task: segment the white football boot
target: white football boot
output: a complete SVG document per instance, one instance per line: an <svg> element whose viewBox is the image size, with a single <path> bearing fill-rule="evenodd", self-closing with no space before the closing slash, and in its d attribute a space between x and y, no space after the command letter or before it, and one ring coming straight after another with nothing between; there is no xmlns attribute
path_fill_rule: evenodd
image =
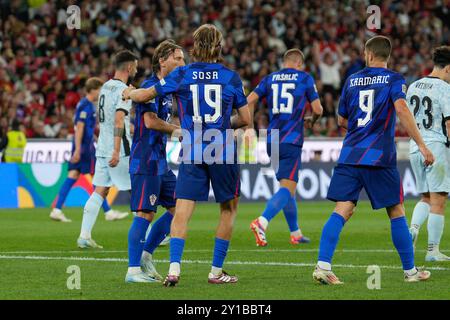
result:
<svg viewBox="0 0 450 320"><path fill-rule="evenodd" d="M159 280L163 280L163 278L157 271L153 262L152 255L144 251L142 256L141 259L141 268L144 273L153 278Z"/></svg>
<svg viewBox="0 0 450 320"><path fill-rule="evenodd" d="M125 282L128 283L151 283L160 282L159 280L152 277L151 277L142 271L141 271L137 273L133 273L127 272L125 279Z"/></svg>
<svg viewBox="0 0 450 320"><path fill-rule="evenodd" d="M159 245L160 246L165 246L169 245L170 241L170 235L167 235Z"/></svg>
<svg viewBox="0 0 450 320"><path fill-rule="evenodd" d="M450 261L450 257L444 254L439 251L439 246L434 246L432 250L428 250L425 259L425 261L430 262L439 262Z"/></svg>
<svg viewBox="0 0 450 320"><path fill-rule="evenodd" d="M416 273L412 275L408 275L407 273L404 273L404 281L407 282L416 282L425 281L429 279L431 275L431 272L426 270L420 270L416 268Z"/></svg>
<svg viewBox="0 0 450 320"><path fill-rule="evenodd" d="M83 249L90 249L88 248L97 249L103 249L103 246L99 245L92 239L86 239L79 237L77 241L78 248Z"/></svg>
<svg viewBox="0 0 450 320"><path fill-rule="evenodd" d="M105 220L108 221L112 221L125 219L129 214L129 212L121 212L114 210L109 210L109 211L105 213Z"/></svg>
<svg viewBox="0 0 450 320"><path fill-rule="evenodd" d="M54 208L53 208L50 214L50 218L53 220L67 223L72 222L72 220L67 218L60 209Z"/></svg>
<svg viewBox="0 0 450 320"><path fill-rule="evenodd" d="M318 266L316 266L314 271L313 274L313 279L316 281L321 284L328 285L340 285L344 284L331 270L327 270L323 269Z"/></svg>

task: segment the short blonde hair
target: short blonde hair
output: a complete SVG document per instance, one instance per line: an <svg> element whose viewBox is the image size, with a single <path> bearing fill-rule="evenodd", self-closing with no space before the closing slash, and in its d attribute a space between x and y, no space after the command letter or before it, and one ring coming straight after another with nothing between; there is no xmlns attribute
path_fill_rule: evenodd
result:
<svg viewBox="0 0 450 320"><path fill-rule="evenodd" d="M99 89L103 84L104 82L103 80L97 77L92 77L86 80L85 87L87 93L88 93L93 90Z"/></svg>

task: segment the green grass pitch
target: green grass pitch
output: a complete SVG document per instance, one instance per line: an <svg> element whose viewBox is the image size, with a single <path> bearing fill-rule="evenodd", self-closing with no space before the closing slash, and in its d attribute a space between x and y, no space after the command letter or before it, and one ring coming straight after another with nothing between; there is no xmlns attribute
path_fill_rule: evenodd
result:
<svg viewBox="0 0 450 320"><path fill-rule="evenodd" d="M239 276L239 282L233 285L215 286L207 283L207 276L210 267L215 229L218 221L218 205L211 203L199 204L191 221L183 258L181 282L174 288L166 288L159 284L125 284L124 279L127 267L127 235L132 216L123 221L105 222L101 212L92 235L106 249L94 251L82 251L76 247L82 215L81 208L69 208L64 211L74 221L66 224L51 221L48 216L50 209L0 210L0 299L217 299L221 300L254 299L450 299L450 263L428 263L424 262L427 232L424 225L419 238L415 265L429 267L433 275L429 281L421 283L404 283L399 257L393 249L388 218L384 211L373 212L367 202L360 203L354 216L345 227L334 260L334 272L346 283L339 287L322 286L312 282L313 267L316 261L321 229L333 209L333 202L300 202L299 207L299 219L303 232L313 240L310 244L294 246L289 243L289 232L282 212L270 224L267 234L269 245L264 248L256 247L253 235L249 229L249 223L264 209L264 203L252 204L241 204L228 256L224 267L228 272ZM367 289L367 265L379 265L381 270L381 290L371 290ZM67 268L72 265L80 266L81 274L81 290L71 290L67 289ZM169 253L168 247L160 247L155 253L158 271L163 275L167 273ZM441 249L450 249L449 223L448 218ZM414 202L409 200L406 205L408 219L410 219Z"/></svg>

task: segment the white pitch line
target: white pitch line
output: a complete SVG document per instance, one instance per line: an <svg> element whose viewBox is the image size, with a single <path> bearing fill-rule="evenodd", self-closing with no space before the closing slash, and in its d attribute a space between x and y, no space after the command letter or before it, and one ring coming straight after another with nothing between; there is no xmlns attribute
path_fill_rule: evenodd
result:
<svg viewBox="0 0 450 320"><path fill-rule="evenodd" d="M16 256L0 255L0 259L11 260L55 260L78 261L86 261L109 262L128 262L128 259L120 258L104 258L82 257L60 257L38 256ZM227 261L227 265L249 265L278 266L307 267L314 267L316 263L305 263L283 262L271 262L249 261ZM339 268L367 268L369 265L335 264L332 267ZM189 264L203 264L210 265L212 261L206 260L182 260L182 263ZM380 268L385 269L396 269L401 270L401 266L385 265L379 265ZM450 268L440 267L427 267L428 270L450 271ZM171 261L167 260L155 260L155 262L162 263L167 263Z"/></svg>
<svg viewBox="0 0 450 320"><path fill-rule="evenodd" d="M83 253L87 252L92 253L126 253L129 251L123 250L83 250L70 250L66 251L62 250L48 251L0 251L0 254L53 254L76 253ZM318 249L275 249L261 248L259 249L229 249L228 252L252 252L265 253L284 252L299 253L303 252L310 253L314 253L318 252ZM334 252L364 253L396 253L397 251L393 249L339 249ZM212 248L210 249L185 249L184 252L212 252ZM159 248L158 251L168 251L168 247L163 248ZM419 249L414 252L427 252L427 250ZM439 250L442 252L450 252L450 250Z"/></svg>

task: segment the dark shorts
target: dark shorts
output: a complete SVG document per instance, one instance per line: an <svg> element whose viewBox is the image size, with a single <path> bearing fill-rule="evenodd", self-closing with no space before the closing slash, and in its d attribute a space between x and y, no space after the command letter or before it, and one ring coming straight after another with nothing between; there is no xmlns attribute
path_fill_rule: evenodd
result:
<svg viewBox="0 0 450 320"><path fill-rule="evenodd" d="M92 150L84 151L82 151L80 156L80 160L79 162L74 164L69 161L68 166L68 171L76 170L82 174L89 174L93 175L95 170L95 164L96 160L95 153L95 149L93 148ZM73 154L73 150L72 150L72 156Z"/></svg>
<svg viewBox="0 0 450 320"><path fill-rule="evenodd" d="M139 211L146 212L156 212L158 205L168 208L175 207L175 200L174 196L176 181L176 177L173 172L170 170L163 175L155 176L140 174L131 174L131 211L135 212Z"/></svg>
<svg viewBox="0 0 450 320"><path fill-rule="evenodd" d="M301 146L285 143L281 143L283 144L279 144L279 162L278 168L274 168L276 171L276 177L279 182L282 179L287 179L293 181L298 182L299 171L301 168L301 158L302 150ZM267 145L267 152L270 158L272 163L277 163L273 158L277 156L273 151L270 142Z"/></svg>
<svg viewBox="0 0 450 320"><path fill-rule="evenodd" d="M364 188L368 195L373 209L379 209L393 206L398 204L403 203L403 190L399 172L396 168L390 168L366 166L358 166L339 164L335 167L328 191L327 199L334 201L351 201L356 204L359 198L360 191Z"/></svg>
<svg viewBox="0 0 450 320"><path fill-rule="evenodd" d="M210 185L211 183L217 203L223 203L240 196L240 169L238 164L213 164L209 165L205 164L188 164L180 163L176 187L176 198L197 201L207 201L208 199Z"/></svg>

